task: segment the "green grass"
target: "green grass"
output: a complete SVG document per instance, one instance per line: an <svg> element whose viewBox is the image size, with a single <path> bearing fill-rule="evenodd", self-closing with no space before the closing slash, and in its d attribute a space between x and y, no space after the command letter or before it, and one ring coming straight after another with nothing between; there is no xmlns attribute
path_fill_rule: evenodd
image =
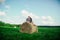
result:
<svg viewBox="0 0 60 40"><path fill-rule="evenodd" d="M38 27L38 31L40 32L31 34L21 33L19 30L21 29L17 27L18 28L8 27L0 27L0 40L60 40L60 28L52 28L42 27Z"/></svg>

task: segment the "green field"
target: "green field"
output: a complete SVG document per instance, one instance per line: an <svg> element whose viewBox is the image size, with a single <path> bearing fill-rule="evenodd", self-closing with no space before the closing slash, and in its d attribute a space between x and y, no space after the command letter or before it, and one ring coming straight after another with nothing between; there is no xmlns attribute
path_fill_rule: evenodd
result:
<svg viewBox="0 0 60 40"><path fill-rule="evenodd" d="M38 31L40 32L31 34L21 33L19 30L21 29L19 27L15 28L11 27L0 27L0 40L60 40L60 28L53 27L55 28L49 27L51 28L47 27L38 27Z"/></svg>

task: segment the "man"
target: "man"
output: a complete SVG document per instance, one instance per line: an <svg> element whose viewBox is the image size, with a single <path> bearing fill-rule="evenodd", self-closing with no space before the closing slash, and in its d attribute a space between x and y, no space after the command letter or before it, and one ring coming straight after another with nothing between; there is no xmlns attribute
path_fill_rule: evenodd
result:
<svg viewBox="0 0 60 40"><path fill-rule="evenodd" d="M28 18L26 20L27 22L32 23L32 19L29 15Z"/></svg>

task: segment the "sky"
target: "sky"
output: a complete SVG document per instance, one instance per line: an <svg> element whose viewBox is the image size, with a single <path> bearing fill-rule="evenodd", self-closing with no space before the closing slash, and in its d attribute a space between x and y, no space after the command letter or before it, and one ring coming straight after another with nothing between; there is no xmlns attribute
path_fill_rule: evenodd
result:
<svg viewBox="0 0 60 40"><path fill-rule="evenodd" d="M27 20L25 19L29 16L31 16L34 24L39 25L51 25L49 26L54 25L55 26L56 25L60 26L60 0L0 0L0 21L1 21L12 24L21 24Z"/></svg>

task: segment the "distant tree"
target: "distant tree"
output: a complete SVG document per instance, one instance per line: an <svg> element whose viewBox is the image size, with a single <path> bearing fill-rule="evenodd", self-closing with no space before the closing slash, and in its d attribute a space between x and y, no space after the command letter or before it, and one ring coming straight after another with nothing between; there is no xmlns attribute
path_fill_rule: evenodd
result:
<svg viewBox="0 0 60 40"><path fill-rule="evenodd" d="M6 24L4 22L0 21L0 26L4 26Z"/></svg>
<svg viewBox="0 0 60 40"><path fill-rule="evenodd" d="M22 25L18 24L13 24L7 23L0 21L0 26L9 27L15 27L13 26L19 27Z"/></svg>

